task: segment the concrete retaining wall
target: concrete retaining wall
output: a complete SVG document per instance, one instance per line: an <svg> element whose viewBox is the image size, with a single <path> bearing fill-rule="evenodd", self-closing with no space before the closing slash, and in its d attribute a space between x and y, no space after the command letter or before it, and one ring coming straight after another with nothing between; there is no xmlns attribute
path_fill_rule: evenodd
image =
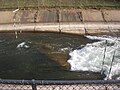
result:
<svg viewBox="0 0 120 90"><path fill-rule="evenodd" d="M111 29L114 32L120 32L120 10L100 10L90 9L86 10L78 9L64 10L48 9L41 9L39 10L19 10L15 12L11 11L0 11L0 31L37 31L54 32L68 33L77 34L90 34L95 33L93 34L100 33L109 33Z"/></svg>
<svg viewBox="0 0 120 90"><path fill-rule="evenodd" d="M76 9L66 10L62 9L64 10L48 9L41 9L39 10L18 10L17 12L9 11L0 11L0 24L11 23L15 22L24 23L35 23L33 22L40 23L45 23L52 22L50 23L63 22L119 22L120 20L120 10L102 10L88 9L89 10Z"/></svg>
<svg viewBox="0 0 120 90"><path fill-rule="evenodd" d="M120 31L120 23L118 22L107 23L99 22L89 22L85 23L43 23L45 24L41 23L37 23L21 24L6 24L0 25L0 32L3 31L31 31L35 32L33 31L46 32L55 32L64 33L79 34L91 34L106 33L114 32L119 33Z"/></svg>
<svg viewBox="0 0 120 90"><path fill-rule="evenodd" d="M14 19L15 13L14 13L11 11L0 11L0 24L9 23L13 23L14 21Z"/></svg>

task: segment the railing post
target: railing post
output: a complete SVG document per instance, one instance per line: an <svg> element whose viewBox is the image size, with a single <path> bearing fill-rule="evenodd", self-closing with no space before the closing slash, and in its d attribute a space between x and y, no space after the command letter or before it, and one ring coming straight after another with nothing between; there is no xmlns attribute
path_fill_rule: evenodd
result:
<svg viewBox="0 0 120 90"><path fill-rule="evenodd" d="M32 90L37 90L36 84L34 78L32 81Z"/></svg>

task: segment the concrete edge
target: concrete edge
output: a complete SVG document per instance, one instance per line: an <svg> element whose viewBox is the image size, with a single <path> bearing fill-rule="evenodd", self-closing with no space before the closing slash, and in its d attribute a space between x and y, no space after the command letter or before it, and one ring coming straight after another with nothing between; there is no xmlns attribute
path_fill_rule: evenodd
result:
<svg viewBox="0 0 120 90"><path fill-rule="evenodd" d="M107 33L109 33L111 31L120 33L120 22L111 22L107 23L103 22L87 22L83 23L37 23L21 24L20 23L14 24L1 24L0 27L0 32L6 31L4 32L15 31L26 31L30 32L28 31L39 32L54 32L63 33L76 34L83 35L87 33L88 34L94 33L95 34L104 33L102 32Z"/></svg>

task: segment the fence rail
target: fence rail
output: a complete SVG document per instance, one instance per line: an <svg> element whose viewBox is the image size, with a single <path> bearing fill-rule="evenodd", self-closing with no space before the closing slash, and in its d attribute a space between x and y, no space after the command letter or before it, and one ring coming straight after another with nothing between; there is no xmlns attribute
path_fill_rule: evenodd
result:
<svg viewBox="0 0 120 90"><path fill-rule="evenodd" d="M0 90L120 90L120 80L0 80Z"/></svg>

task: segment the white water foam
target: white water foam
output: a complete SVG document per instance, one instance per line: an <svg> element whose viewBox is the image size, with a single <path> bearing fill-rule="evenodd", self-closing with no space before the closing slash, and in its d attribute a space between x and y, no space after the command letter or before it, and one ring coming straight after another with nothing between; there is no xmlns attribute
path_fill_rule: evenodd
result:
<svg viewBox="0 0 120 90"><path fill-rule="evenodd" d="M18 9L17 9L12 12L14 13L18 11L20 10Z"/></svg>
<svg viewBox="0 0 120 90"><path fill-rule="evenodd" d="M101 41L90 44L88 44L81 49L78 49L71 52L68 54L72 57L67 61L70 63L71 67L71 71L86 71L99 72L103 72L106 76L107 79L114 79L112 78L116 76L116 79L120 79L119 76L120 78L120 40L118 38L106 37L87 36L86 36L87 38L101 40ZM113 55L114 55L114 59L112 65L111 72L109 73L111 65L112 59L113 59ZM104 66L103 63L103 59L104 61ZM104 59L104 55L105 53L105 57ZM106 48L106 53L105 51ZM115 56L114 54L115 52Z"/></svg>
<svg viewBox="0 0 120 90"><path fill-rule="evenodd" d="M23 42L19 44L18 43L17 48L27 48L31 47L27 45L26 42Z"/></svg>
<svg viewBox="0 0 120 90"><path fill-rule="evenodd" d="M72 51L72 48L70 47L64 47L66 48L62 48L58 51L65 52L70 51L68 52Z"/></svg>

